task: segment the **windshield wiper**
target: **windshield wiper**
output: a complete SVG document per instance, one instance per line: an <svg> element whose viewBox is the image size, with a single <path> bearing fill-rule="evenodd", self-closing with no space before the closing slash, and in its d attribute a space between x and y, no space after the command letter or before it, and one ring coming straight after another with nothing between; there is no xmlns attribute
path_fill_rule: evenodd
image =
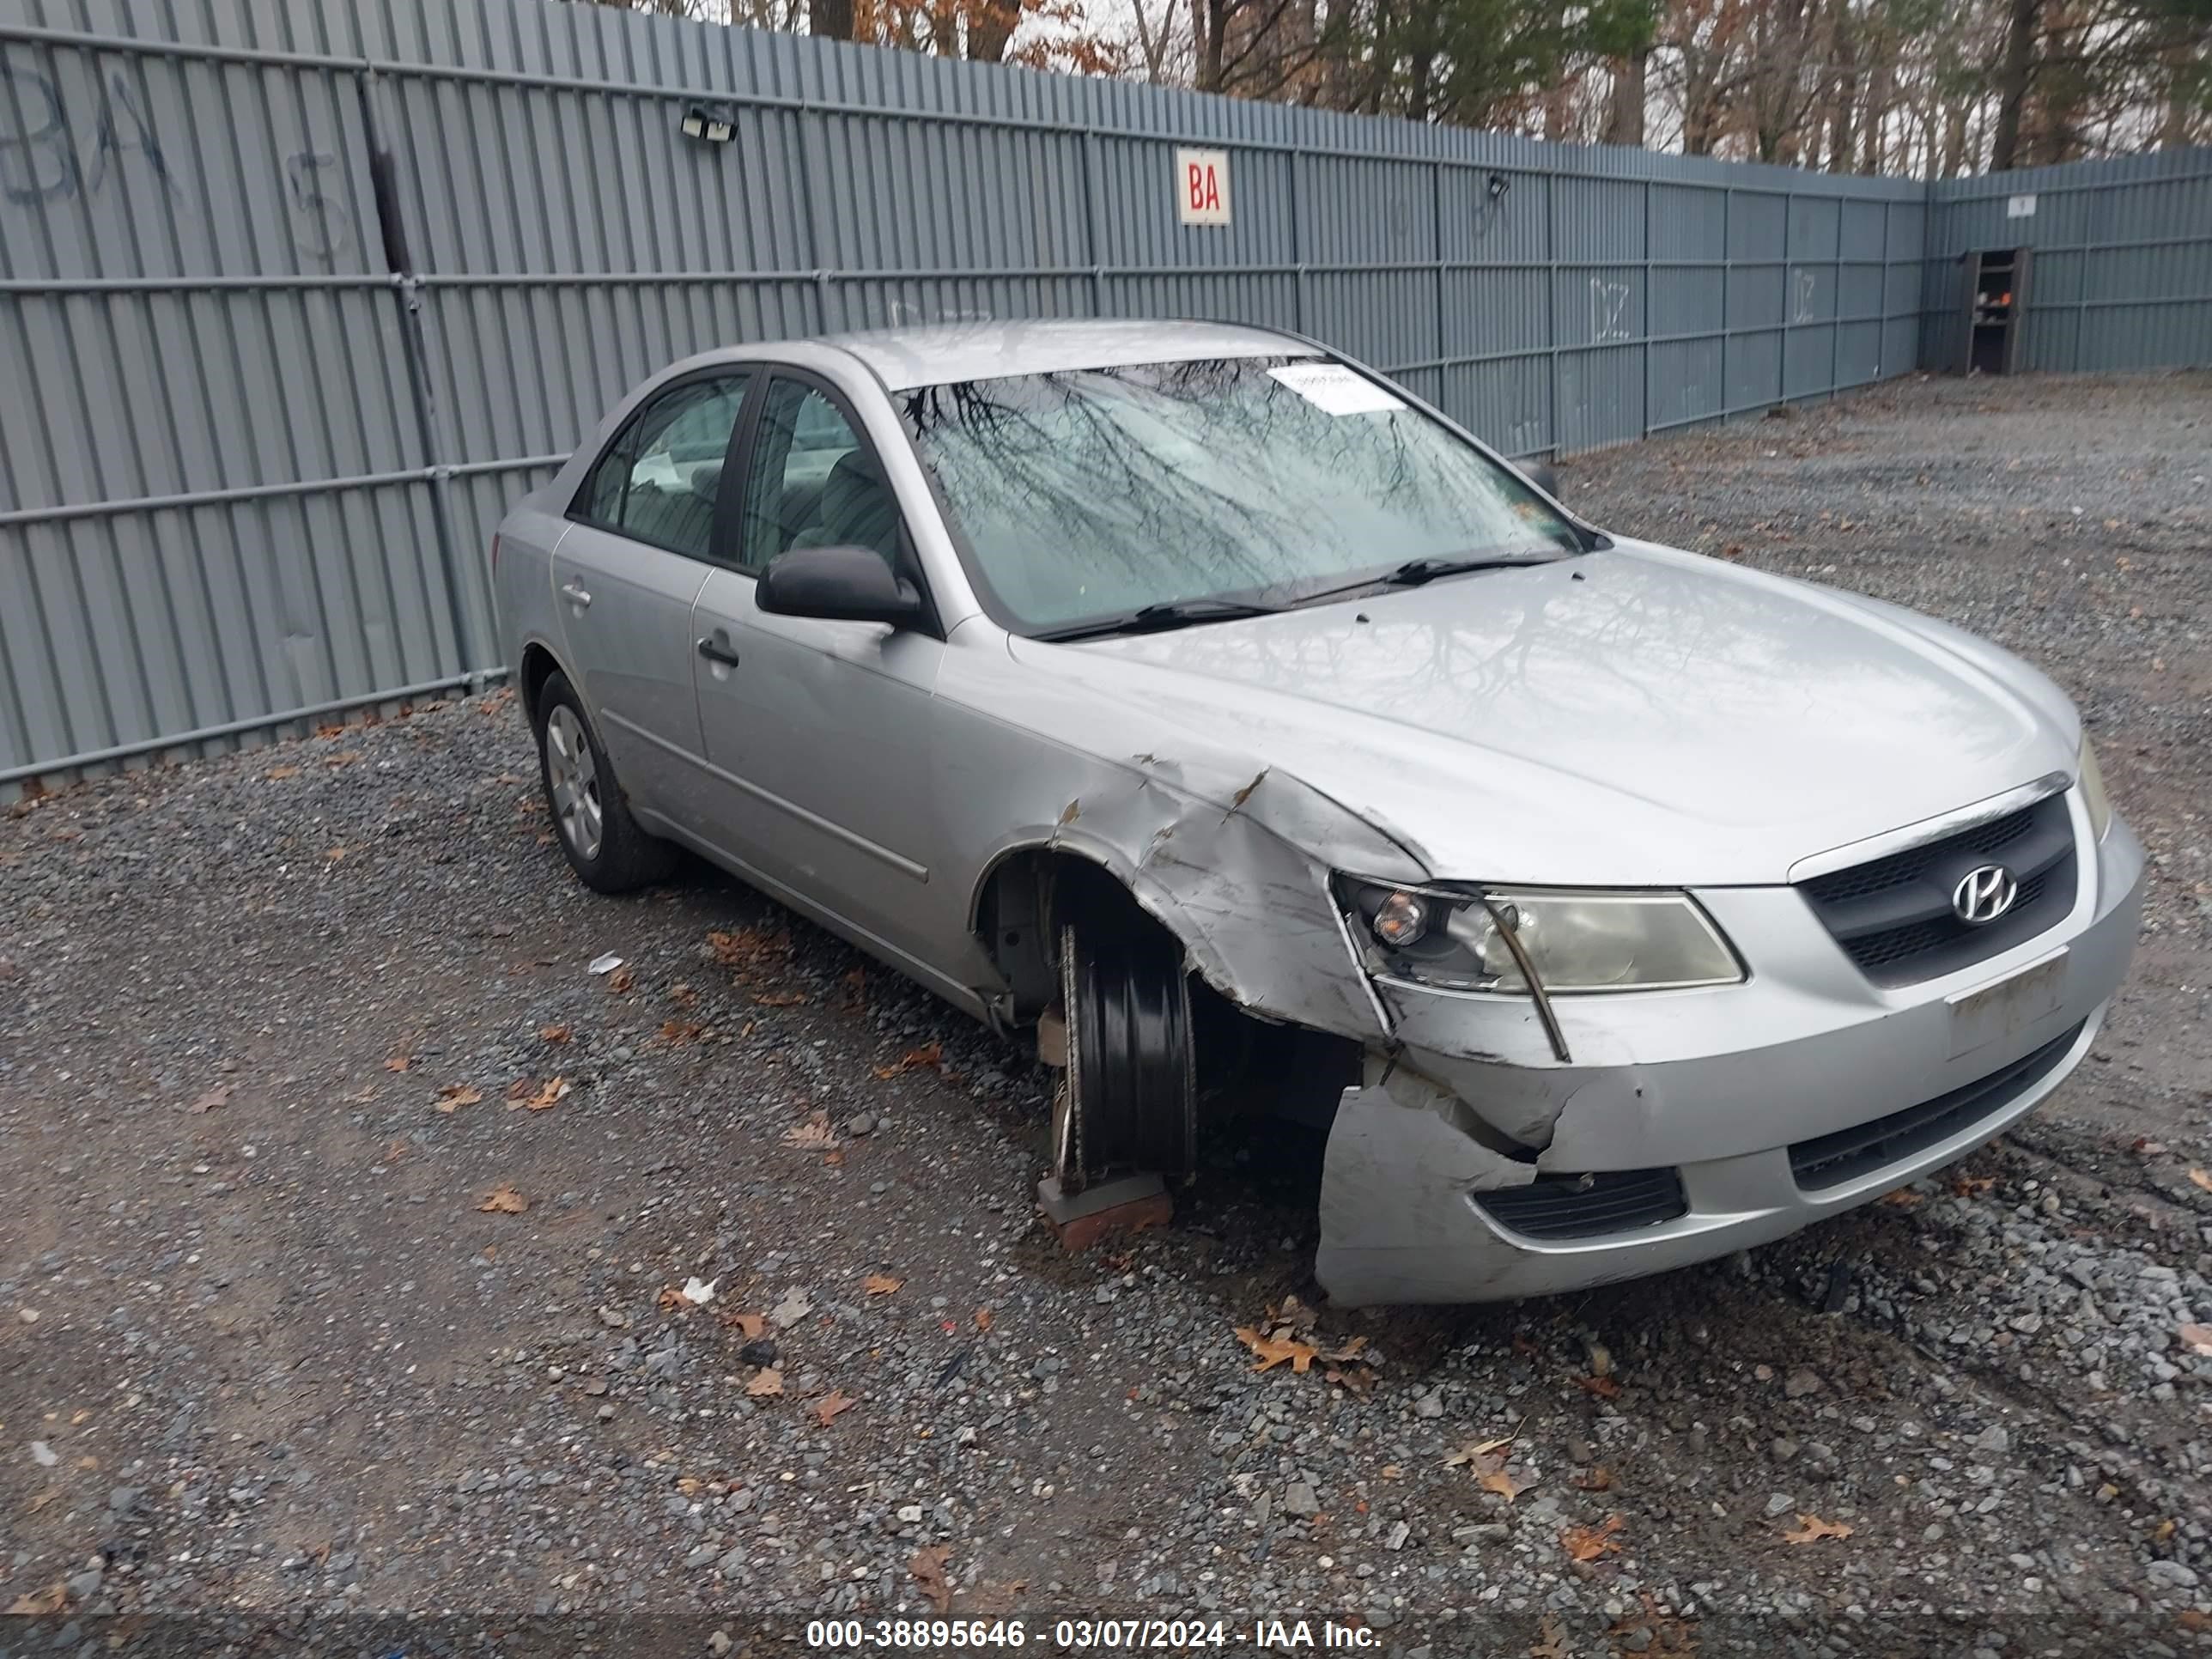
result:
<svg viewBox="0 0 2212 1659"><path fill-rule="evenodd" d="M1300 595L1291 603L1298 607L1373 587L1419 586L1442 577L1483 570L1546 563L1571 555L1563 554L1533 556L1474 556L1457 558L1417 558L1351 581Z"/></svg>
<svg viewBox="0 0 2212 1659"><path fill-rule="evenodd" d="M1163 631L1203 623L1276 614L1285 607L1217 599L1200 598L1151 604L1121 616L1040 632L1031 636L1048 642L1064 642L1119 634L1137 634Z"/></svg>

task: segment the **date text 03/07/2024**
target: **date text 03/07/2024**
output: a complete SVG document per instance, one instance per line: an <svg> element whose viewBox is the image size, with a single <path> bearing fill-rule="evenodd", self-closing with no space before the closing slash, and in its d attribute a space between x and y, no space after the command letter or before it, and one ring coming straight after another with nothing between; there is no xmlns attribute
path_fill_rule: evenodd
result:
<svg viewBox="0 0 2212 1659"><path fill-rule="evenodd" d="M1304 1649L1364 1650L1380 1646L1380 1633L1364 1626L1330 1620L1267 1619L1243 1625L1219 1620L1125 1619L1065 1619L1034 1627L1021 1618L956 1620L835 1620L810 1621L805 1634L807 1646L835 1651L896 1650L935 1653L958 1650L1024 1648L1032 1644L1060 1651L1170 1651L1244 1647L1259 1651L1288 1652Z"/></svg>

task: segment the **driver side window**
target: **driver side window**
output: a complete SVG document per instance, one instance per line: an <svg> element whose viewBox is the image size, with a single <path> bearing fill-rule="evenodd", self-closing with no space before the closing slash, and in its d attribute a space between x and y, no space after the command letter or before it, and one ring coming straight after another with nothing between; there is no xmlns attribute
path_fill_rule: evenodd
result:
<svg viewBox="0 0 2212 1659"><path fill-rule="evenodd" d="M708 558L726 452L747 388L748 376L740 374L685 381L647 405L628 425L589 474L574 508L578 516L608 531L692 557Z"/></svg>
<svg viewBox="0 0 2212 1659"><path fill-rule="evenodd" d="M757 574L792 548L850 544L868 547L897 568L900 520L896 497L874 455L841 410L823 391L786 378L770 384L755 434L740 541L740 568Z"/></svg>

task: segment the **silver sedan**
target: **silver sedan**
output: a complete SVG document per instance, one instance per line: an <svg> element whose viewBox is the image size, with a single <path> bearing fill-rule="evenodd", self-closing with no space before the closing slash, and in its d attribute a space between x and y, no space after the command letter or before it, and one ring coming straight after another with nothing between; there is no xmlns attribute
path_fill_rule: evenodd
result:
<svg viewBox="0 0 2212 1659"><path fill-rule="evenodd" d="M1307 341L1240 326L1085 321L920 329L719 350L677 364L635 390L555 478L509 514L492 549L503 642L534 727L563 853L586 883L616 892L661 876L678 846L714 861L1036 1050L1060 1071L1051 1152L1059 1202L1124 1172L1186 1169L1203 1113L1254 1096L1328 1126L1317 1276L1342 1303L1459 1301L1553 1291L1649 1273L1770 1240L1955 1159L2047 1096L2093 1043L2136 939L2143 854L2107 801L2075 708L2042 673L1970 635L1881 603L1604 532L1562 507L1544 469L1516 469L1402 387Z"/></svg>

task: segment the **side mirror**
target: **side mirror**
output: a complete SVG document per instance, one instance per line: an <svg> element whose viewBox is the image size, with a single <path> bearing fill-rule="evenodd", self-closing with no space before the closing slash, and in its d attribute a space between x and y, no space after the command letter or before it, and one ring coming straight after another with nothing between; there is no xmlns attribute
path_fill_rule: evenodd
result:
<svg viewBox="0 0 2212 1659"><path fill-rule="evenodd" d="M1529 482L1554 500L1563 499L1559 475L1553 465L1543 462L1531 462L1520 465L1520 471Z"/></svg>
<svg viewBox="0 0 2212 1659"><path fill-rule="evenodd" d="M757 580L755 597L759 610L771 614L832 620L879 622L898 626L917 621L924 612L921 597L912 583L894 573L880 554L856 545L827 545L793 549L770 564Z"/></svg>

